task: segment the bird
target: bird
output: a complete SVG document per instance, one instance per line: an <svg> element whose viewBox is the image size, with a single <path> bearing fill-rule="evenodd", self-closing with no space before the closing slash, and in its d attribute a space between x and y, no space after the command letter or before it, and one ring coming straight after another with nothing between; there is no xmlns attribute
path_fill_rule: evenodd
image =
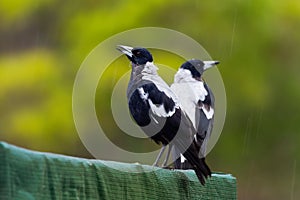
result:
<svg viewBox="0 0 300 200"><path fill-rule="evenodd" d="M174 77L174 83L170 87L172 91L176 94L179 99L181 103L181 107L185 112L189 118L192 122L193 126L197 131L194 137L194 141L196 144L199 158L205 160L207 144L212 132L214 120L215 99L212 91L204 80L203 77L203 73L208 69L219 64L219 61L203 61L196 59L192 59L187 61L182 64L177 72ZM177 161L175 168L186 169L192 168L191 163L187 162L184 156L181 155L181 159ZM176 154L176 149L174 150L173 154Z"/></svg>
<svg viewBox="0 0 300 200"><path fill-rule="evenodd" d="M163 147L159 155L164 151L165 146L169 145L170 147L175 146L178 151L184 156L191 165L196 174L198 179L203 186L207 178L211 175L211 171L207 166L204 160L198 157L197 145L193 138L196 133L196 131L190 119L182 109L180 103L176 94L172 91L170 87L157 73L158 67L154 64L152 55L146 48L140 47L132 47L118 44L117 49L127 56L131 64L131 73L129 83L128 82L127 95L128 105L131 116L138 126L140 126L147 136L151 138L155 143L163 145Z"/></svg>

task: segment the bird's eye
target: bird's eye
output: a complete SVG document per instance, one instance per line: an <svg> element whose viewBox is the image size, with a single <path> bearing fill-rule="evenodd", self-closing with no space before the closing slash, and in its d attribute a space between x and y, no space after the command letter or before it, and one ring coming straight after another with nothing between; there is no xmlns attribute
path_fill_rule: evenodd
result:
<svg viewBox="0 0 300 200"><path fill-rule="evenodd" d="M136 54L139 55L140 53L140 51L137 51Z"/></svg>

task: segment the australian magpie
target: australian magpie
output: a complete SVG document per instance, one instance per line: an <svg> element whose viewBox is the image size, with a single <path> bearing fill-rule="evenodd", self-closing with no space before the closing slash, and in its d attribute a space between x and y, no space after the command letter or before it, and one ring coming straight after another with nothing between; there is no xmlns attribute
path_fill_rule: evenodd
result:
<svg viewBox="0 0 300 200"><path fill-rule="evenodd" d="M205 71L211 67L220 63L217 61L204 61L193 59L182 64L181 66L175 75L174 82L171 86L172 91L177 95L181 103L181 107L186 113L189 118L192 122L193 126L198 132L194 135L194 140L197 145L196 145L198 153L200 159L205 159L206 153L207 144L211 134L213 126L214 118L214 96L211 90L205 82L202 76ZM176 165L174 166L183 169L187 169L192 168L191 163L187 162L183 155L180 161L180 165Z"/></svg>
<svg viewBox="0 0 300 200"><path fill-rule="evenodd" d="M127 96L130 113L135 121L150 138L158 144L166 145L175 146L183 155L191 165L201 183L204 184L206 179L211 173L204 160L198 157L197 143L194 140L194 135L197 133L191 121L188 117L182 110L177 96L157 73L158 68L154 65L152 55L147 49L138 47L134 48L132 47L119 45L117 49L127 56L127 57L131 62L132 69L127 91Z"/></svg>

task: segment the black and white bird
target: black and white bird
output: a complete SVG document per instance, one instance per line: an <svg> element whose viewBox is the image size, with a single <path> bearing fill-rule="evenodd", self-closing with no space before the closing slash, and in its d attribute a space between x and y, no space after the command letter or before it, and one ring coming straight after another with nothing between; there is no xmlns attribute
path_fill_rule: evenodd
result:
<svg viewBox="0 0 300 200"><path fill-rule="evenodd" d="M207 144L212 132L214 119L214 96L211 90L205 82L202 76L205 71L210 68L220 63L217 61L204 61L193 59L182 64L181 66L175 75L174 82L171 86L172 91L176 94L179 99L181 103L181 107L185 112L189 118L192 122L193 126L198 132L194 135L194 140L197 145L197 147L199 158L204 160L206 155ZM184 157L185 156L181 156L180 164L179 168L186 169L192 168L189 162L188 163Z"/></svg>
<svg viewBox="0 0 300 200"><path fill-rule="evenodd" d="M191 121L188 117L182 110L177 96L157 73L158 68L154 65L151 53L145 48L132 47L119 45L117 49L127 56L131 63L132 68L130 80L127 91L127 95L130 113L135 121L150 138L158 144L166 145L175 146L183 155L191 165L202 185L205 183L205 179L211 175L211 172L204 160L199 158L198 155L197 145L194 139L196 131Z"/></svg>

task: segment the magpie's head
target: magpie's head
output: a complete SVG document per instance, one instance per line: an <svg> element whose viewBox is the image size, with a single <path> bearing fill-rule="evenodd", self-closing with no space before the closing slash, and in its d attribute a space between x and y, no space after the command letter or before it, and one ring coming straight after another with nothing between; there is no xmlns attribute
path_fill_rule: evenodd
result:
<svg viewBox="0 0 300 200"><path fill-rule="evenodd" d="M193 60L186 61L186 62L182 64L180 68L188 70L191 72L193 78L201 78L202 74L203 76L204 71L220 63L218 62L220 61L203 61L195 59L191 59Z"/></svg>
<svg viewBox="0 0 300 200"><path fill-rule="evenodd" d="M127 46L119 45L117 46L117 50L121 51L121 52L127 56L127 57L133 64L138 65L143 65L147 63L148 62L153 62L153 58L151 54L147 49L139 47L135 47L135 48Z"/></svg>

